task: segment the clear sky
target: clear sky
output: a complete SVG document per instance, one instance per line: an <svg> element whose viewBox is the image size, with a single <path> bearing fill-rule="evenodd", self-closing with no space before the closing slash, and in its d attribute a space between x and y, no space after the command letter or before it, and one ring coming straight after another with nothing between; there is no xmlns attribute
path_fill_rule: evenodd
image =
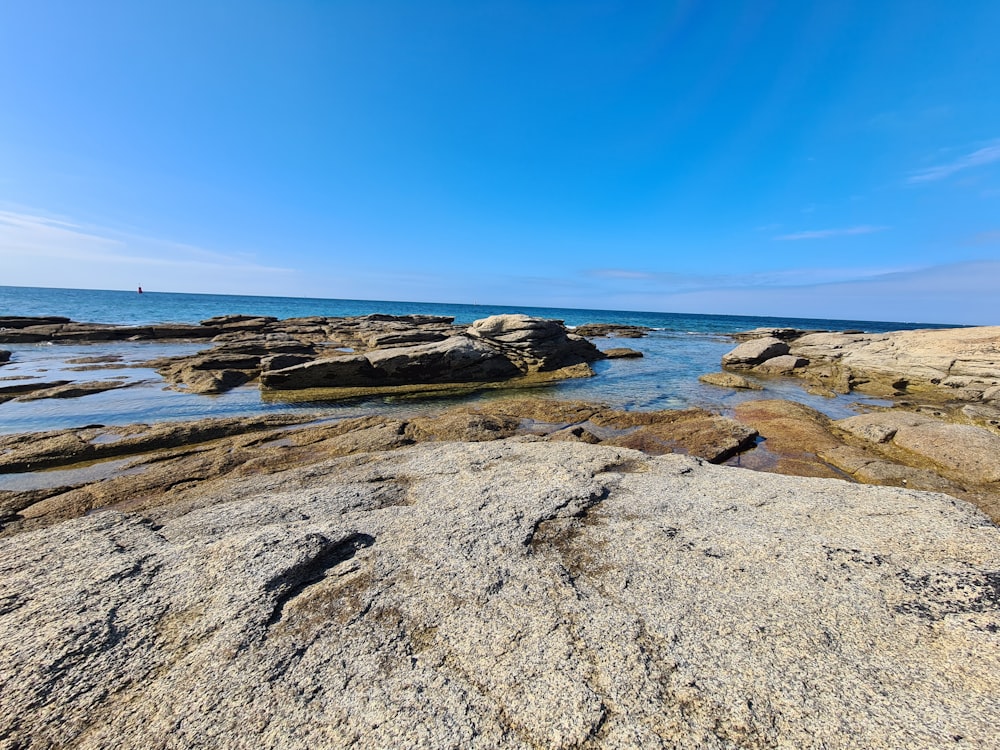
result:
<svg viewBox="0 0 1000 750"><path fill-rule="evenodd" d="M666 0L662 2L365 0L109 1L4 0L0 5L0 285L155 290L1000 324L1000 3L996 0Z"/></svg>

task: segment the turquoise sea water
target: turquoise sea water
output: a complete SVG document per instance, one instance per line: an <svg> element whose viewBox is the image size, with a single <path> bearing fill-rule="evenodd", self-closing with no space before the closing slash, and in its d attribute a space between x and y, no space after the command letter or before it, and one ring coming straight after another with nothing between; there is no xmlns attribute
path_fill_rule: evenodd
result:
<svg viewBox="0 0 1000 750"><path fill-rule="evenodd" d="M936 326L918 323L704 315L646 312L295 298L30 288L0 286L0 315L61 315L78 321L124 324L198 321L221 314L271 315L280 318L307 316L350 316L374 313L445 315L463 324L495 314L516 312L563 320L569 327L594 322L642 325L656 329L643 339L595 339L600 348L627 346L644 352L644 359L596 362L597 377L566 382L533 390L536 395L601 401L625 409L660 409L699 405L723 412L747 398L793 398L837 417L854 413L856 397L827 399L806 394L793 379L768 379L765 392L739 393L698 383L698 375L718 370L721 356L735 345L725 334L765 326L813 329L882 331ZM280 404L263 402L255 385L246 386L217 396L200 396L167 390L155 371L133 366L149 359L203 349L205 344L124 343L0 345L13 352L11 364L0 366L0 384L11 379L72 380L121 380L134 386L68 400L9 401L0 405L0 434L99 424L120 424L252 414L289 410L315 412L331 418L374 413L408 414L438 409L453 402L497 398L496 392L459 399L372 399L343 403ZM66 360L106 355L121 358L107 369L76 371Z"/></svg>

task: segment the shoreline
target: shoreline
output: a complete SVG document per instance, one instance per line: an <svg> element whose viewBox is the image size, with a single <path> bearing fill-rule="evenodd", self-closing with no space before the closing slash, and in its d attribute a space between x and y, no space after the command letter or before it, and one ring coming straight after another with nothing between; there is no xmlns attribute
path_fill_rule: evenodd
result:
<svg viewBox="0 0 1000 750"><path fill-rule="evenodd" d="M69 428L25 439L26 432L0 436L7 458L0 466L3 473L63 469L67 484L59 486L54 476L8 481L7 486L33 486L26 495L0 487L7 519L2 533L68 517L58 503L87 512L102 506L101 496L118 497L129 484L115 481L147 472L148 463L157 463L159 480L166 487L186 472L184 461L148 452L179 444L171 435L214 434L205 425L226 424L226 444L211 445L217 437L193 439L202 453L233 452L235 444L270 421L273 432L321 420L325 427L300 428L317 444L353 431L340 423L396 432L383 447L393 448L430 440L494 440L520 435L636 448L650 455L677 452L757 470L945 492L972 503L1000 522L1000 480L986 465L1000 435L1000 368L991 354L1000 340L1000 327L874 334L805 332L792 329L760 329L731 335L737 348L722 357L722 377L701 376L711 389L742 396L729 408L622 409L597 401L536 395L538 386L580 376L594 380L599 395L601 379L583 361L608 357L579 336L567 336L557 324L516 316L501 316L483 323L493 336L516 341L525 362L552 361L547 372L524 365L505 381L495 381L489 369L479 382L457 383L444 369L435 383L328 387L312 375L289 391L261 391L262 402L280 404L279 412L243 416L104 425L91 429ZM233 315L203 321L196 331L212 347L147 362L182 390L208 383L199 393L212 394L233 374L225 389L255 382L274 360L279 374L299 372L314 360L354 368L375 356L413 359L413 353L452 351L452 340L467 347L466 328L434 316L277 319ZM921 385L907 368L926 371L928 353L915 343L917 357L899 353L885 343L902 338L917 342L974 341L966 368L980 376L931 377ZM7 338L69 337L130 339L135 329L22 319ZM129 386L112 380L80 384L55 380L33 394L23 395L20 381L0 385L9 398L68 398ZM819 389L825 400L834 395L831 386L852 399L867 392L869 401L854 400L854 410L834 418L807 404L806 390ZM300 463L277 452L221 462L216 474L202 472L198 482L220 477L252 460L275 471ZM591 340L644 342L656 333L637 326L592 324ZM124 456L130 459L88 488L72 465ZM896 359L862 367L850 348L892 350ZM81 371L117 366L114 355L72 358ZM143 329L147 338L190 335L190 328ZM153 445L119 440L138 431L161 435ZM339 412L315 408L331 395L344 403ZM352 448L336 447L337 454L373 447L355 434ZM382 400L354 409L358 397L382 396ZM48 459L45 446L54 441L59 459ZM547 355L536 352L534 341L545 341ZM955 363L956 352L935 355ZM399 402L393 409L380 407L390 398ZM91 440L111 440L103 449ZM541 411L557 416L539 421Z"/></svg>

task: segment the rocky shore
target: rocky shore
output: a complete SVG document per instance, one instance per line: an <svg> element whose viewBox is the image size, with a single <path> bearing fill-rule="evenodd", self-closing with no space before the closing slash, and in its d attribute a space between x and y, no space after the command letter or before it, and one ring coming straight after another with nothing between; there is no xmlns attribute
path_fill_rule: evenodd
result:
<svg viewBox="0 0 1000 750"><path fill-rule="evenodd" d="M454 326L453 318L417 315L393 316L376 314L352 318L277 318L230 315L203 320L199 325L180 324L125 326L75 322L65 318L0 318L0 344L130 341L205 341L213 345L197 353L159 359L143 364L154 369L177 390L214 395L254 381L269 397L294 400L323 400L390 393L444 391L475 387L529 385L594 374L588 364L609 357L642 356L639 352L621 347L605 355L584 337L567 331L562 322L519 315L497 315L466 326ZM0 401L15 398L66 397L121 386L107 383L74 384L75 392L52 390L69 384L69 380L53 383L0 385ZM635 327L597 326L593 334L603 336L618 329ZM101 362L90 362L90 369L100 369ZM11 356L5 351L0 363Z"/></svg>
<svg viewBox="0 0 1000 750"><path fill-rule="evenodd" d="M989 747L1000 712L1000 432L996 421L1000 328L870 335L773 330L748 332L708 383L748 391L788 377L816 390L869 392L886 398L884 405L842 420L764 393L723 415L700 409L635 413L594 403L511 396L404 418L374 416L330 422L303 415L82 428L0 437L0 739L4 747L345 747L350 745L460 747ZM258 382L265 391L352 393L366 389L479 386L579 375L601 354L584 338L551 321L503 315L462 328L443 318L270 319L229 317L204 322L210 349L157 364L173 385L209 393L228 382ZM1 335L84 335L77 323L13 321Z"/></svg>

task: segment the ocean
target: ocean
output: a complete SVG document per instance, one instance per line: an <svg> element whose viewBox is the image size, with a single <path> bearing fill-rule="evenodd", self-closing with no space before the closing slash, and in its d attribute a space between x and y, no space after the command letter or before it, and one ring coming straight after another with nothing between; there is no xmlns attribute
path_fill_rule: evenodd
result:
<svg viewBox="0 0 1000 750"><path fill-rule="evenodd" d="M0 316L65 316L77 321L135 325L174 322L193 323L222 314L268 315L278 317L430 314L454 317L457 324L466 324L491 315L516 312L561 320L570 326L597 322L648 326L654 330L644 339L595 339L599 348L626 346L643 351L644 358L596 362L596 377L531 389L532 395L604 402L619 409L645 410L700 406L724 413L742 400L764 398L787 398L808 404L833 417L848 416L867 404L881 402L852 395L828 399L806 393L793 378L768 380L764 392L735 392L698 383L698 375L718 370L721 356L735 345L726 334L765 326L810 329L883 331L944 326L903 322L813 319L407 302L89 290L0 286ZM205 344L124 342L70 345L36 344L0 345L14 354L10 363L0 366L0 383L6 380L122 380L132 383L132 387L71 399L0 403L0 434L68 428L92 424L123 424L294 411L336 419L382 412L401 415L437 410L452 404L496 398L506 393L492 392L461 398L380 398L331 403L286 404L262 401L256 385L248 385L214 397L170 391L154 371L137 365L150 359L205 349ZM109 355L121 357L116 367L82 372L68 359Z"/></svg>

